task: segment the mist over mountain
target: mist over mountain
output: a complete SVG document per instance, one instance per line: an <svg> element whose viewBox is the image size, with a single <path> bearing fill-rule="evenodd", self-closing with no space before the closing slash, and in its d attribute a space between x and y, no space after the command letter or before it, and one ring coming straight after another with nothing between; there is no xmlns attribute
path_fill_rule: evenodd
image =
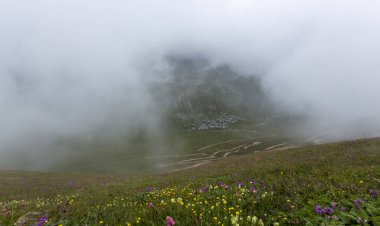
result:
<svg viewBox="0 0 380 226"><path fill-rule="evenodd" d="M272 106L268 96L264 93L261 82L256 76L245 76L238 73L226 64L211 66L207 59L201 58L171 57L167 59L169 66L168 77L164 80L151 84L151 91L156 101L162 105L166 105L168 116L170 120L178 124L186 124L204 118L212 118L222 113L226 113L239 116L243 118L250 118L259 121L265 119L264 115L273 112L274 106Z"/></svg>
<svg viewBox="0 0 380 226"><path fill-rule="evenodd" d="M226 129L273 130L273 134L283 134L296 140L325 142L335 140L378 136L380 129L379 75L380 49L378 43L380 36L380 3L374 0L302 1L293 0L279 1L177 1L157 2L149 0L137 1L114 0L105 2L97 0L69 1L1 1L0 9L0 168L25 169L66 169L65 163L75 161L83 165L100 164L98 168L134 163L135 157L185 150L186 141L178 131L190 131L197 128ZM145 160L139 167L144 168L153 163ZM111 163L117 157L120 163Z"/></svg>

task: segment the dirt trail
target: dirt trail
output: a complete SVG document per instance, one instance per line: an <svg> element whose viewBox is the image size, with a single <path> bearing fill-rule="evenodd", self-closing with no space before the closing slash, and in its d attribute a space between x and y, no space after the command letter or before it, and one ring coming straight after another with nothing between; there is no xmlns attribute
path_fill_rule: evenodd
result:
<svg viewBox="0 0 380 226"><path fill-rule="evenodd" d="M243 150L246 150L251 147L256 145L261 144L261 142L255 141L251 143L247 145L248 144L241 144L235 147L229 149L221 150L216 151L211 154L207 155L207 153L200 153L207 156L203 157L188 159L177 162L177 164L184 164L193 163L197 164L206 161L210 162L210 161L223 158L227 158L230 154L235 153L237 153ZM205 150L214 146L222 144L229 143L235 141L244 141L242 140L231 140L223 142L222 142L209 145L206 146L196 150L197 151L201 150ZM220 157L216 156L221 153L224 153L224 155Z"/></svg>
<svg viewBox="0 0 380 226"><path fill-rule="evenodd" d="M218 143L215 143L201 148L193 151L193 152L197 152L203 150L217 145L229 143L234 142L243 141L247 141L245 140L229 140L227 141L222 142Z"/></svg>
<svg viewBox="0 0 380 226"><path fill-rule="evenodd" d="M253 146L261 144L261 142L254 142L250 145L248 145L244 147L244 151L245 150Z"/></svg>
<svg viewBox="0 0 380 226"><path fill-rule="evenodd" d="M240 154L240 152L255 151L269 151L282 150L291 148L295 147L287 143L283 143L277 142L279 144L271 145L265 141L254 140L258 138L253 137L250 139L240 139L228 140L220 142L207 145L200 148L196 149L189 153L185 153L169 155L155 156L148 156L144 158L182 158L181 161L173 162L170 165L179 167L173 171L193 168L212 162L216 160L231 157L229 156ZM236 146L230 147L232 145L227 145L226 149L223 149L224 146L219 146L231 143L237 141ZM181 168L182 165L185 168Z"/></svg>
<svg viewBox="0 0 380 226"><path fill-rule="evenodd" d="M275 145L265 148L267 149L264 150L270 150L275 149L279 147L281 147L287 145L287 143L283 143Z"/></svg>
<svg viewBox="0 0 380 226"><path fill-rule="evenodd" d="M189 153L185 154L169 155L153 156L148 156L144 157L145 159L160 158L178 158L190 156L204 155L208 155L205 153L194 153L190 154Z"/></svg>

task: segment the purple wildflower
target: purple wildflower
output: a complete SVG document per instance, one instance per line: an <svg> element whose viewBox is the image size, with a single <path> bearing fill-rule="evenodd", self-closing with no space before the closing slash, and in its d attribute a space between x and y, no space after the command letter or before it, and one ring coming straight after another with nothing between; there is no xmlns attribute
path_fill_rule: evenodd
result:
<svg viewBox="0 0 380 226"><path fill-rule="evenodd" d="M353 201L356 209L360 209L362 206L364 202L365 201L361 199L357 199Z"/></svg>
<svg viewBox="0 0 380 226"><path fill-rule="evenodd" d="M206 186L202 188L202 192L207 192L209 188L210 187Z"/></svg>
<svg viewBox="0 0 380 226"><path fill-rule="evenodd" d="M320 205L317 205L315 209L315 212L318 214L322 214L323 213L322 209Z"/></svg>
<svg viewBox="0 0 380 226"><path fill-rule="evenodd" d="M335 212L334 211L333 209L329 207L325 207L324 209L323 207L323 213L327 215L331 215Z"/></svg>
<svg viewBox="0 0 380 226"><path fill-rule="evenodd" d="M332 202L331 204L333 209L337 208L337 204L338 205L336 202Z"/></svg>
<svg viewBox="0 0 380 226"><path fill-rule="evenodd" d="M315 211L317 214L326 215L332 215L334 212L333 208L327 207L322 208L320 205L317 205L315 209Z"/></svg>
<svg viewBox="0 0 380 226"><path fill-rule="evenodd" d="M253 187L251 187L250 190L251 193L255 192L256 189Z"/></svg>
<svg viewBox="0 0 380 226"><path fill-rule="evenodd" d="M375 190L371 189L370 191L370 195L375 198L377 198L379 195L379 190Z"/></svg>
<svg viewBox="0 0 380 226"><path fill-rule="evenodd" d="M237 182L237 186L239 187L243 187L244 185L244 183L242 182Z"/></svg>
<svg viewBox="0 0 380 226"><path fill-rule="evenodd" d="M218 182L218 187L223 187L224 185L225 184L221 181Z"/></svg>
<svg viewBox="0 0 380 226"><path fill-rule="evenodd" d="M226 185L225 188L226 190L230 190L230 186Z"/></svg>
<svg viewBox="0 0 380 226"><path fill-rule="evenodd" d="M48 222L48 217L46 214L45 216L38 219L36 226L41 226L46 225L44 224Z"/></svg>
<svg viewBox="0 0 380 226"><path fill-rule="evenodd" d="M10 211L6 211L6 217L10 217L11 216L11 212Z"/></svg>

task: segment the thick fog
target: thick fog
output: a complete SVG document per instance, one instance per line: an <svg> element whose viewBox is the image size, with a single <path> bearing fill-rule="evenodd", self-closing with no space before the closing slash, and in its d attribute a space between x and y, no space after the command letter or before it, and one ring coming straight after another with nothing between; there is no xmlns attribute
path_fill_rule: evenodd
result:
<svg viewBox="0 0 380 226"><path fill-rule="evenodd" d="M142 130L155 140L161 140L166 131L165 106L157 104L149 90L149 84L166 79L171 67L166 60L168 56L174 56L206 59L213 65L226 64L238 72L247 76L255 75L261 80L263 87L280 112L297 115L306 115L309 119L306 124L297 125L298 132L302 130L320 132L340 129L338 139L356 136L373 136L380 127L380 44L380 2L376 0L310 0L200 1L113 0L109 1L93 0L34 0L2 0L0 7L0 168L25 168L44 169L67 156L67 152L76 152L56 143L62 140L82 139L86 140L97 139L114 140L121 134L127 136L136 130ZM367 119L366 124L354 125L360 119ZM156 147L153 151L161 151Z"/></svg>

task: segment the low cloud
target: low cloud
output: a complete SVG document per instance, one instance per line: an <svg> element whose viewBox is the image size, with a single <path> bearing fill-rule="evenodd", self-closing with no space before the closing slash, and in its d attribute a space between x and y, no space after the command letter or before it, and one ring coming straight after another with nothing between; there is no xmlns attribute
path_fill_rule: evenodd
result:
<svg viewBox="0 0 380 226"><path fill-rule="evenodd" d="M165 137L167 105L158 105L149 88L152 81L162 81L172 70L166 56L176 56L206 59L210 65L228 65L236 72L246 76L256 76L279 111L287 114L306 115L308 119L307 123L298 126L298 130L307 130L311 133L338 128L351 128L346 132L342 129L336 139L358 136L373 136L380 127L378 117L380 113L379 91L380 77L380 48L378 44L380 37L380 3L374 0L322 1L271 0L267 1L170 1L160 2L148 0L138 1L106 1L95 0L69 1L26 0L22 1L1 1L0 9L0 168L28 168L41 169L48 168L75 152L65 145L57 145L58 140L82 139L87 140L103 138L112 141L121 137L131 137L136 130L144 130L154 140L161 140ZM372 127L362 126L355 132L356 127L351 126L362 119ZM160 148L149 148L156 151Z"/></svg>

